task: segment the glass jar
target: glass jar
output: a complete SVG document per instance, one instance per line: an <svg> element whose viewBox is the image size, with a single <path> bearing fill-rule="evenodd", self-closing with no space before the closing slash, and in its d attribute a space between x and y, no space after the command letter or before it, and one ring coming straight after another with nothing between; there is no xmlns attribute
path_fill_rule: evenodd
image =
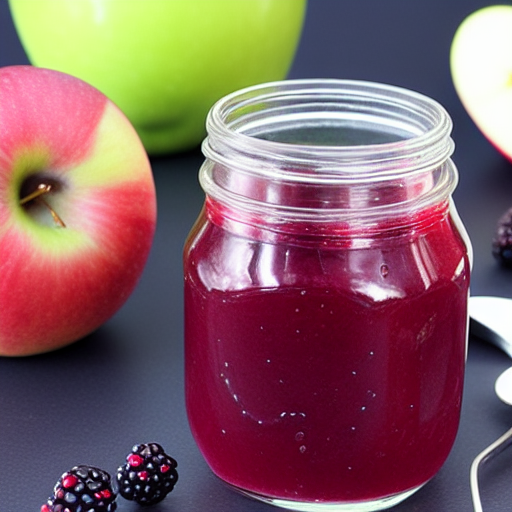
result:
<svg viewBox="0 0 512 512"><path fill-rule="evenodd" d="M214 474L243 493L272 504L301 511L374 511L392 506L412 494L436 474L450 452L458 428L466 350L470 244L450 199L458 178L452 159L451 120L440 104L417 93L382 84L335 80L301 80L264 84L234 93L220 100L209 113L200 181L206 195L205 206L190 234L184 251L185 309L186 404L192 434Z"/></svg>

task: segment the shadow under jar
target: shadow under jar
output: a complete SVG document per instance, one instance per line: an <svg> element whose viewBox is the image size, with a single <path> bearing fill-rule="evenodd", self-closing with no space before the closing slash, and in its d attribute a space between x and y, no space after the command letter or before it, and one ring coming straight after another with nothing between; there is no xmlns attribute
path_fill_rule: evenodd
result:
<svg viewBox="0 0 512 512"><path fill-rule="evenodd" d="M186 242L184 254L185 306L186 405L193 436L215 475L246 495L278 506L303 511L374 511L390 507L412 494L436 474L450 452L458 428L465 362L470 245L450 198L458 179L452 159L451 118L437 102L411 91L375 83L334 80L298 80L259 85L229 95L213 106L207 121L208 136L203 145L206 160L200 171L200 181L206 195L205 205Z"/></svg>

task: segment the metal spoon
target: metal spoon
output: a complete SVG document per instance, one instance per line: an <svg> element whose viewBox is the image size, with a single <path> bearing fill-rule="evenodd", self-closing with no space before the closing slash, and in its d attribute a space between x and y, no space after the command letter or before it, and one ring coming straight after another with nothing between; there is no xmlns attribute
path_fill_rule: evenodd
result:
<svg viewBox="0 0 512 512"><path fill-rule="evenodd" d="M469 303L469 309L471 320L471 329L474 334L496 345L512 357L512 300L498 297L471 297ZM475 512L483 512L478 485L478 470L482 464L500 453L512 443L512 428L479 454L474 460L471 466L470 475L471 490ZM495 382L495 391L499 398L506 404L512 405L512 367L501 374Z"/></svg>
<svg viewBox="0 0 512 512"><path fill-rule="evenodd" d="M471 466L470 475L470 482L474 508L474 512L483 512L478 485L478 470L481 465L502 452L510 445L512 445L512 427L493 443L479 454L474 460ZM496 393L503 402L512 405L512 366L498 377L495 386Z"/></svg>

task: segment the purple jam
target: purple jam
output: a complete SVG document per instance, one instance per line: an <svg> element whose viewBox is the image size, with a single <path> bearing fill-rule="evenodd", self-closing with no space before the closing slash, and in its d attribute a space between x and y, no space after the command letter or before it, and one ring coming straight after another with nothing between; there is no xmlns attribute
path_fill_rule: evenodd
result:
<svg viewBox="0 0 512 512"><path fill-rule="evenodd" d="M419 487L436 474L450 453L458 428L464 373L469 269L466 248L446 209L422 212L414 229L399 228L389 237L346 237L344 245L301 243L300 237L285 244L276 239L269 242L244 233L244 227L229 231L210 204L186 243L185 264L186 399L190 425L197 444L214 473L229 484L259 495L304 502L348 502L374 500Z"/></svg>

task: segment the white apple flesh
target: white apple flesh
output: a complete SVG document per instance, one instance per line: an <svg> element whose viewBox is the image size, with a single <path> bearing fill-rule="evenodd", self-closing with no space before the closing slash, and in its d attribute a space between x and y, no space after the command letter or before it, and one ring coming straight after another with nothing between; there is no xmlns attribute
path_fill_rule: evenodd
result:
<svg viewBox="0 0 512 512"><path fill-rule="evenodd" d="M495 5L480 9L466 18L459 27L453 39L450 56L451 72L455 88L466 110L475 123L492 144L512 161L512 5Z"/></svg>
<svg viewBox="0 0 512 512"><path fill-rule="evenodd" d="M144 268L152 242L156 223L156 197L151 168L145 151L134 129L121 111L98 90L78 79L60 72L28 66L13 66L0 69L0 355L18 356L44 352L64 346L85 336L100 326L120 308L132 292Z"/></svg>

